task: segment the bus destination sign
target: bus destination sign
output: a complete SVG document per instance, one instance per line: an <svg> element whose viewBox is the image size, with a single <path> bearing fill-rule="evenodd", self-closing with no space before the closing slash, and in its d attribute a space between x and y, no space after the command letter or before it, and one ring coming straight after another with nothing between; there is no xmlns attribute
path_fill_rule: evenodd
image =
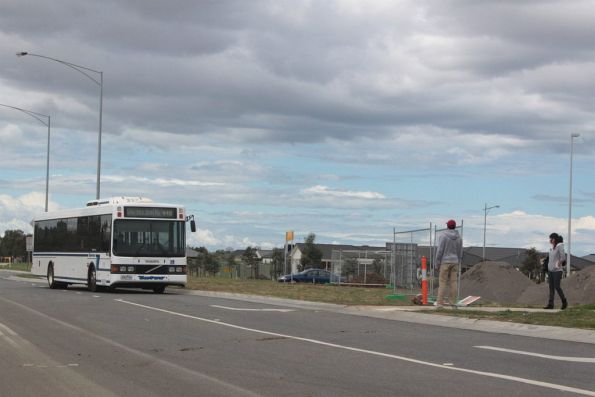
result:
<svg viewBox="0 0 595 397"><path fill-rule="evenodd" d="M177 208L147 207L140 207L126 206L124 209L124 217L143 218L161 218L176 219L177 215Z"/></svg>

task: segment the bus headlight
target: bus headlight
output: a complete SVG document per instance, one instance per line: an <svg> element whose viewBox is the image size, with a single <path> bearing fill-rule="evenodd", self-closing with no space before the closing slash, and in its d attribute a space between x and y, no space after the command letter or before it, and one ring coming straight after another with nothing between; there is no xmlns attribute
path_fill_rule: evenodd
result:
<svg viewBox="0 0 595 397"><path fill-rule="evenodd" d="M120 266L119 269L120 272L126 272L127 270L127 266Z"/></svg>
<svg viewBox="0 0 595 397"><path fill-rule="evenodd" d="M127 269L128 272L134 272L134 266L128 266Z"/></svg>
<svg viewBox="0 0 595 397"><path fill-rule="evenodd" d="M176 271L175 268L176 267L170 266L168 269L168 270L170 273L174 273Z"/></svg>
<svg viewBox="0 0 595 397"><path fill-rule="evenodd" d="M175 267L177 268L175 269L177 273L182 273L183 270L182 267L178 266L179 267Z"/></svg>

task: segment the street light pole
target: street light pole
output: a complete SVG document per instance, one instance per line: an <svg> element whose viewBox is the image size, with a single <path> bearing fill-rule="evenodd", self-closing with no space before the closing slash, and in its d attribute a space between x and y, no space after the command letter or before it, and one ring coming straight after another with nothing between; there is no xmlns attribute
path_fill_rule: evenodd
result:
<svg viewBox="0 0 595 397"><path fill-rule="evenodd" d="M50 146L50 130L51 120L50 116L38 113L28 110L4 104L0 104L0 106L20 111L34 118L43 124L47 126L47 143L46 166L46 174L45 197L45 212L48 212L48 206L49 184L49 168ZM40 117L44 117L47 118L47 122L41 119Z"/></svg>
<svg viewBox="0 0 595 397"><path fill-rule="evenodd" d="M572 206L572 190L573 168L573 145L574 139L581 135L577 133L572 133L570 136L570 165L569 170L569 197L568 220L568 239L567 262L567 276L570 276L571 268L571 228Z"/></svg>
<svg viewBox="0 0 595 397"><path fill-rule="evenodd" d="M483 242L483 247L482 256L484 263L486 260L486 256L485 252L486 248L486 232L487 218L487 214L490 209L499 208L499 205L494 206L490 207L487 207L487 203L484 203L484 221Z"/></svg>
<svg viewBox="0 0 595 397"><path fill-rule="evenodd" d="M80 73L99 86L100 90L99 117L98 151L97 156L97 170L96 193L96 199L100 199L100 180L101 158L102 123L103 85L103 72L69 62L46 56L27 52L16 52L17 57L30 56L42 58L60 63ZM99 80L91 76L87 72L95 73L99 75Z"/></svg>

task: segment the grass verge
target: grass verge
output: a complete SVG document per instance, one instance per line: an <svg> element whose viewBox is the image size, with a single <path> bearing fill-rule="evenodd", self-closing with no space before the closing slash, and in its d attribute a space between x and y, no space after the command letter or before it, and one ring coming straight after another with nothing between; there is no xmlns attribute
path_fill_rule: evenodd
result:
<svg viewBox="0 0 595 397"><path fill-rule="evenodd" d="M22 271L30 271L31 267L31 265L27 263L14 263L7 266L2 266L1 269L13 270Z"/></svg>
<svg viewBox="0 0 595 397"><path fill-rule="evenodd" d="M595 329L595 304L589 304L572 307L563 311L553 312L534 312L512 311L508 310L499 312L492 312L477 310L472 311L468 310L462 310L438 309L432 313L437 314L464 317L472 319L480 319L538 325L544 325L588 329Z"/></svg>
<svg viewBox="0 0 595 397"><path fill-rule="evenodd" d="M410 301L388 300L384 297L392 293L392 290L381 288L370 288L348 287L327 284L323 285L300 283L280 283L268 280L246 280L219 278L198 278L189 276L187 288L206 291L214 291L247 294L267 296L290 299L346 305L410 305Z"/></svg>

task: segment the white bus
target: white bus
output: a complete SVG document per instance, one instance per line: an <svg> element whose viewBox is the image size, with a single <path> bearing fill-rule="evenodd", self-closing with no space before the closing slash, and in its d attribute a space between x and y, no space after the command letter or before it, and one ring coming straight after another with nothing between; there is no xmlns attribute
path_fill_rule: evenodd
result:
<svg viewBox="0 0 595 397"><path fill-rule="evenodd" d="M88 202L85 208L46 212L34 219L32 274L46 276L50 288L65 288L71 284L85 284L90 291L128 287L151 289L156 293L163 293L167 285L185 286L187 282L187 267L185 247L185 237L186 221L190 220L191 231L196 231L193 216L186 216L183 206L168 204L159 204L145 198L118 197L105 200L95 200Z"/></svg>

